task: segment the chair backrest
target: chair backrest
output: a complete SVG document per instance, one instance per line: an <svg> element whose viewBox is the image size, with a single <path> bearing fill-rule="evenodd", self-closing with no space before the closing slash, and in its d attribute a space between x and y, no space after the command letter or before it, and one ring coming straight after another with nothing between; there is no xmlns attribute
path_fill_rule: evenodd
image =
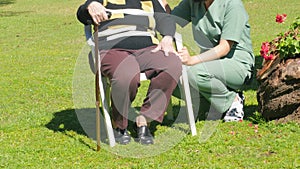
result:
<svg viewBox="0 0 300 169"><path fill-rule="evenodd" d="M91 49L91 51L88 56L90 68L91 70L94 74L96 73L95 62L95 45L93 36L92 31L92 26L90 25L85 25L84 28L85 35L86 39L86 41L88 45ZM148 80L145 73L140 73L140 81Z"/></svg>

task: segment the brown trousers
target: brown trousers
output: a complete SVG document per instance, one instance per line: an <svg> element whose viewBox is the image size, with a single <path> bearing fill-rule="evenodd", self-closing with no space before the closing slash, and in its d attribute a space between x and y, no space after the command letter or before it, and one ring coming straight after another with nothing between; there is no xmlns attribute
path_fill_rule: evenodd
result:
<svg viewBox="0 0 300 169"><path fill-rule="evenodd" d="M140 84L140 72L145 72L148 79L150 79L150 84L145 98L141 107L140 113L146 117L159 122L162 122L166 108L167 108L171 95L177 84L182 71L181 60L174 54L169 52L169 56L165 56L162 50L154 53L150 51L157 46L152 46L146 48L137 50L117 49L104 50L100 51L101 61L101 71L103 75L109 78L112 86L111 92L112 108L112 118L116 127L123 129L127 128L128 122L128 114L131 104L135 98Z"/></svg>

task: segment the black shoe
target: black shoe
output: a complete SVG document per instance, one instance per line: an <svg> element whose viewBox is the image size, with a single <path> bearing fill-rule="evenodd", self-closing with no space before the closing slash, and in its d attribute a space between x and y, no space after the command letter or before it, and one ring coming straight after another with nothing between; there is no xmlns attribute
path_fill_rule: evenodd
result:
<svg viewBox="0 0 300 169"><path fill-rule="evenodd" d="M115 129L114 130L114 134L116 142L120 144L124 145L129 143L131 139L131 137L128 132L127 129L122 129L124 130L117 128Z"/></svg>
<svg viewBox="0 0 300 169"><path fill-rule="evenodd" d="M145 145L153 144L153 137L150 132L149 128L146 126L140 126L142 127L137 127L138 136L137 141L142 144Z"/></svg>

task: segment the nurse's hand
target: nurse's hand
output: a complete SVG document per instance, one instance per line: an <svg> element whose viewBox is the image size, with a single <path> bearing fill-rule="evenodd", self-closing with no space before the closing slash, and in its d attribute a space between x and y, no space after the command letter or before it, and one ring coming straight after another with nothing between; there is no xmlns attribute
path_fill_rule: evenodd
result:
<svg viewBox="0 0 300 169"><path fill-rule="evenodd" d="M191 57L187 48L185 47L182 48L182 49L178 51L179 59L180 57L181 61L184 65L188 65L188 66L196 64L195 63L195 57Z"/></svg>

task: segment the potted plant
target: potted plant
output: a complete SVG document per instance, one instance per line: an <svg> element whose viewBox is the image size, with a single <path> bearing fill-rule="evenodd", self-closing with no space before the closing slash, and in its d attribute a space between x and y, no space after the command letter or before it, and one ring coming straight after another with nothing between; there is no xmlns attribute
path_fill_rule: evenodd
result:
<svg viewBox="0 0 300 169"><path fill-rule="evenodd" d="M278 34L276 38L269 42L263 42L262 44L260 53L263 58L262 68L258 70L256 78L257 78L259 85L257 93L258 107L260 112L265 119L270 120L278 119L278 120L283 122L290 121L295 121L300 122L300 16L289 26L289 28L286 32ZM276 15L276 22L283 23L286 18L286 14Z"/></svg>

